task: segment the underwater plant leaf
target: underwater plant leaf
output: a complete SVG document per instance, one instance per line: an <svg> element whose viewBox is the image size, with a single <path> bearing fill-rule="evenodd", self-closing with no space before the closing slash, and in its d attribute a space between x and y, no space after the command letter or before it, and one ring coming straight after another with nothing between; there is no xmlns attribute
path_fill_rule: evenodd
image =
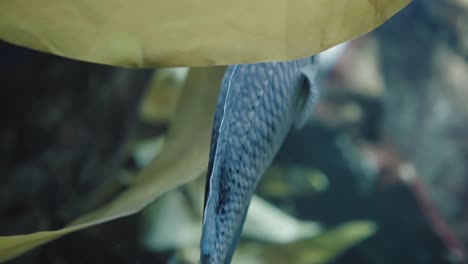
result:
<svg viewBox="0 0 468 264"><path fill-rule="evenodd" d="M377 228L373 222L365 221L353 221L341 225L324 232L319 236L287 244L273 244L267 245L250 242L241 243L238 251L234 254L233 263L263 263L274 264L279 263L314 264L323 264L328 263L337 257L346 250L357 244L375 233Z"/></svg>
<svg viewBox="0 0 468 264"><path fill-rule="evenodd" d="M258 192L266 197L275 198L289 198L293 196L297 196L303 194L311 194L325 191L328 187L329 183L327 176L322 172L316 169L306 166L273 164L268 169L259 185Z"/></svg>
<svg viewBox="0 0 468 264"><path fill-rule="evenodd" d="M160 123L169 121L174 114L177 106L178 99L182 91L183 86L185 82L186 76L189 68L162 68L157 70L152 80L140 106L140 119L145 122L152 123Z"/></svg>
<svg viewBox="0 0 468 264"><path fill-rule="evenodd" d="M160 154L146 167L137 176L133 185L108 204L97 210L81 217L66 227L60 230L39 232L26 235L8 236L0 237L0 262L4 262L33 248L72 232L136 213L157 198L166 192L192 180L201 175L206 169L208 158L210 133L212 128L212 121L218 92L225 67L212 67L210 68L199 68L190 70L175 114L166 138L165 144Z"/></svg>
<svg viewBox="0 0 468 264"><path fill-rule="evenodd" d="M279 208L263 199L258 196L254 195L251 202L244 226L242 236L257 241L262 241L266 243L271 243L284 244L300 240L317 236L323 232L322 226L317 222L301 220L294 217L288 214Z"/></svg>
<svg viewBox="0 0 468 264"><path fill-rule="evenodd" d="M220 65L278 60L288 60L312 55L340 43L362 35L374 29L408 4L412 0L296 0L292 1L250 0L225 1L209 0L196 1L184 0L136 0L132 1L118 0L41 0L40 4L32 0L2 0L0 4L0 39L18 45L71 58L92 62L132 67L197 66Z"/></svg>

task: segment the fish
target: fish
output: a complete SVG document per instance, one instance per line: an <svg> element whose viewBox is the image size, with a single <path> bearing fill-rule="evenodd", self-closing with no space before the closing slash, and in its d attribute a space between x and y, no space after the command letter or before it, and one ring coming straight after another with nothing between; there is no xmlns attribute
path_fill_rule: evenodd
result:
<svg viewBox="0 0 468 264"><path fill-rule="evenodd" d="M299 130L310 117L318 98L318 89L315 83L316 63L313 56L295 60L231 65L227 69L223 78L214 117L206 182L199 264L229 264L238 244L252 196L261 178L272 162L290 129L294 127Z"/></svg>

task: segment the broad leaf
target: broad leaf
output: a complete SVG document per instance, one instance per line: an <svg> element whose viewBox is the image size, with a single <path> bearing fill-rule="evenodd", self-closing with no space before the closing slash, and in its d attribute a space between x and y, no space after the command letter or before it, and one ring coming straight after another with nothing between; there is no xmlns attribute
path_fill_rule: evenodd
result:
<svg viewBox="0 0 468 264"><path fill-rule="evenodd" d="M277 60L285 60L312 55L340 43L362 35L374 29L409 3L410 0L244 0L229 1L209 0L68 0L1 0L0 5L0 39L19 45L76 59L107 64L136 67L171 66L195 66L220 65Z"/></svg>
<svg viewBox="0 0 468 264"><path fill-rule="evenodd" d="M366 221L356 221L346 223L325 232L320 236L302 240L285 245L279 244L264 245L251 242L247 242L242 244L234 256L233 263L277 264L287 263L304 264L323 264L328 263L336 258L346 250L357 244L363 240L373 235L377 229L374 223Z"/></svg>

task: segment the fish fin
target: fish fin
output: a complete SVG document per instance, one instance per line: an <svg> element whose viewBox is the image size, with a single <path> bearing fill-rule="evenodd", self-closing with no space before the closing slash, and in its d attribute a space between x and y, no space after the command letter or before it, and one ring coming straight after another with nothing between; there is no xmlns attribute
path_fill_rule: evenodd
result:
<svg viewBox="0 0 468 264"><path fill-rule="evenodd" d="M214 239L212 239L216 236L213 234L214 230L213 226L209 227L205 225L206 223L203 226L202 238L200 244L200 264L210 263L213 256L215 252L215 248Z"/></svg>
<svg viewBox="0 0 468 264"><path fill-rule="evenodd" d="M200 263L202 264L207 263L211 263L211 259L212 259L215 253L216 223L216 216L214 203L217 203L217 196L211 198L210 202L204 210L204 218L202 226L202 235L200 245Z"/></svg>
<svg viewBox="0 0 468 264"><path fill-rule="evenodd" d="M316 87L315 76L317 71L317 67L313 64L310 64L300 69L301 75L299 84L300 86L299 104L298 106L297 115L294 123L295 129L301 129L310 118L312 112L319 98L319 93L317 85Z"/></svg>
<svg viewBox="0 0 468 264"><path fill-rule="evenodd" d="M218 144L221 135L222 123L225 115L225 111L227 100L233 77L238 66L234 65L233 66L229 66L223 78L220 92L217 103L212 132L209 158L205 188L205 192L203 214L203 218L202 237L200 245L201 252L200 261L201 264L210 263L215 253L216 223L216 212L215 208L218 203L219 179L219 170L223 167L219 164L220 160L216 153L220 150Z"/></svg>
<svg viewBox="0 0 468 264"><path fill-rule="evenodd" d="M215 243L214 239L216 236L215 225L216 217L215 206L218 202L219 179L219 175L217 175L217 169L213 167L219 162L215 160L220 158L216 156L220 122L224 115L218 113L219 109L217 107L211 141L211 147L208 166L207 175L205 186L205 192L203 214L202 236L200 246L201 251L200 260L200 264L210 263L215 251ZM220 94L220 99L223 97Z"/></svg>
<svg viewBox="0 0 468 264"><path fill-rule="evenodd" d="M206 210L210 189L210 183L213 172L214 160L215 162L217 146L218 141L220 124L222 119L224 115L218 106L216 110L212 132L210 147L209 159L208 164L206 181L205 188L204 207L203 207L205 212L205 208ZM219 101L224 97L221 93L220 96ZM220 102L219 103L218 101L218 105L225 102ZM221 105L221 110L223 108Z"/></svg>
<svg viewBox="0 0 468 264"><path fill-rule="evenodd" d="M230 87L232 80L232 76L235 74L236 68L235 64L234 66L229 66L223 78L220 91L218 98L214 120L211 139L210 148L209 158L205 188L204 207L204 211L207 206L208 198L210 194L210 187L211 179L213 172L213 167L215 162L218 140L221 127L221 124L225 114L224 112L225 108L228 90Z"/></svg>
<svg viewBox="0 0 468 264"><path fill-rule="evenodd" d="M241 221L238 227L237 227L235 235L225 259L224 264L230 264L234 253L239 243L241 236L243 228L246 218L249 206L249 204L244 211L242 216Z"/></svg>

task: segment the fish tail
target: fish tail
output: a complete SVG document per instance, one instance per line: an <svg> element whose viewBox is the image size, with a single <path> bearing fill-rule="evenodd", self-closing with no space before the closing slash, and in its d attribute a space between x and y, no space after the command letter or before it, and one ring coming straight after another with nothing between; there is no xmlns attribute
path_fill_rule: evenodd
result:
<svg viewBox="0 0 468 264"><path fill-rule="evenodd" d="M202 236L200 244L200 264L208 264L213 262L212 260L215 255L215 240L216 236L215 223L216 219L214 210L210 203L208 203L205 209L205 216L203 222L202 232Z"/></svg>
<svg viewBox="0 0 468 264"><path fill-rule="evenodd" d="M207 228L203 228L202 238L200 246L201 253L200 256L200 260L202 264L206 263L210 263L206 261L208 260L214 255L215 251L215 248L213 236L209 234L213 232Z"/></svg>

